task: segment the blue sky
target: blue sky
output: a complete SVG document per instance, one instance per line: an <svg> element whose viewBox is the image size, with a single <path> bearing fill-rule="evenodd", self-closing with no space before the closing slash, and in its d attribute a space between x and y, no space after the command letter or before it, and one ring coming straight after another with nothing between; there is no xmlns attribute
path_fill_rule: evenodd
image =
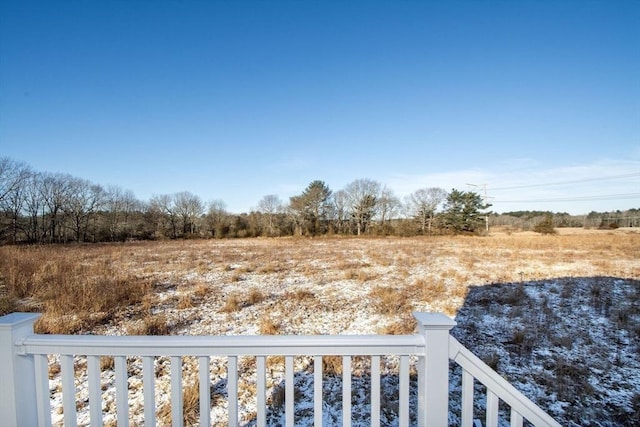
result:
<svg viewBox="0 0 640 427"><path fill-rule="evenodd" d="M235 1L75 1L43 2L2 0L0 4L0 155L28 163L36 170L67 173L105 186L118 185L147 201L152 195L189 191L206 200L223 199L231 212L248 212L264 195L277 194L284 202L318 178L337 191L355 179L370 178L390 187L400 198L422 187L474 189L466 184L486 185L496 211L546 209L576 213L640 207L640 1Z"/></svg>

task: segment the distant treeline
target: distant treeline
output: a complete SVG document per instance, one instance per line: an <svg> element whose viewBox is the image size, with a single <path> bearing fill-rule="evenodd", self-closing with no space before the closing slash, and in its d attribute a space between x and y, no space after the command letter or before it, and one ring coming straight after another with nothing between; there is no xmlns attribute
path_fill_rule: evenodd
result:
<svg viewBox="0 0 640 427"><path fill-rule="evenodd" d="M508 226L520 229L532 229L551 214L555 227L601 227L640 226L639 209L574 216L568 214L537 211L522 211L497 214L490 212L490 205L484 203L482 196L474 192L436 188L421 188L401 200L389 189L375 180L359 179L334 192L321 180L312 181L300 194L283 201L276 195L265 195L251 212L238 214L229 213L221 199L205 203L197 196L187 191L155 196L148 201L138 200L132 192L118 187L105 187L69 175L33 171L27 164L0 157L0 244L33 243L104 242L135 240L202 238L233 238L266 236L379 235L413 236L418 235L472 233L481 234L490 226Z"/></svg>

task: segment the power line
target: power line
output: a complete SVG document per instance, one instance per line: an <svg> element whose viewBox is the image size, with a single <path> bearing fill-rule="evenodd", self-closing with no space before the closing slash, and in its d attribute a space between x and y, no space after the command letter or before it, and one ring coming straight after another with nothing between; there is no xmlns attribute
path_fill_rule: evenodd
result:
<svg viewBox="0 0 640 427"><path fill-rule="evenodd" d="M564 181L547 183L538 184L534 184L515 186L503 187L491 188L492 191L507 190L527 188L541 187L559 185L572 184L606 180L627 178L640 177L640 173L628 173L630 174L617 175L601 177L591 178L587 178L579 180Z"/></svg>
<svg viewBox="0 0 640 427"><path fill-rule="evenodd" d="M607 200L615 200L638 199L640 198L640 193L625 193L623 194L600 195L598 196L585 196L565 198L538 199L518 200L496 200L496 203L533 203L556 202L588 201Z"/></svg>

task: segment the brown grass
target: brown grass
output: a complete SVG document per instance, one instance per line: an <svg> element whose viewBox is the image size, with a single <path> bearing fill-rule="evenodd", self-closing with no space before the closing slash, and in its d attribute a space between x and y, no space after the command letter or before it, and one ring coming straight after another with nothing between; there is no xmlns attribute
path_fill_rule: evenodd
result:
<svg viewBox="0 0 640 427"><path fill-rule="evenodd" d="M199 298L203 298L207 296L211 293L211 290L209 286L204 282L198 282L195 286L194 291L194 295Z"/></svg>
<svg viewBox="0 0 640 427"><path fill-rule="evenodd" d="M262 317L259 327L260 334L265 335L274 335L279 334L280 326L271 319L267 317Z"/></svg>
<svg viewBox="0 0 640 427"><path fill-rule="evenodd" d="M113 370L115 367L115 361L114 357L110 356L102 356L100 359L100 369L101 371L108 370Z"/></svg>
<svg viewBox="0 0 640 427"><path fill-rule="evenodd" d="M244 277L241 271L233 271L230 276L229 279L231 282L238 282L244 279Z"/></svg>
<svg viewBox="0 0 640 427"><path fill-rule="evenodd" d="M390 315L400 315L411 311L412 307L408 297L401 289L383 286L376 286L370 291L369 295L377 312L381 314Z"/></svg>
<svg viewBox="0 0 640 427"><path fill-rule="evenodd" d="M312 300L315 298L315 294L313 292L303 289L298 289L293 292L289 292L284 295L282 299L291 300L297 302L301 302L305 300Z"/></svg>
<svg viewBox="0 0 640 427"><path fill-rule="evenodd" d="M259 303L265 300L267 298L266 297L261 291L256 288L252 288L249 293L247 297L247 303L251 305L254 305Z"/></svg>
<svg viewBox="0 0 640 427"><path fill-rule="evenodd" d="M194 426L198 425L199 417L199 404L200 400L199 395L199 381L196 379L195 381L183 388L183 418L184 426ZM166 402L159 407L156 414L161 425L171 425L171 402Z"/></svg>
<svg viewBox="0 0 640 427"><path fill-rule="evenodd" d="M343 356L322 356L322 365L323 375L334 376L338 376L342 375L343 369Z"/></svg>
<svg viewBox="0 0 640 427"><path fill-rule="evenodd" d="M209 302L222 313L233 313L269 300L260 316L269 315L270 307L295 307L299 305L308 308L322 303L322 310L345 310L349 305L335 290L334 283L347 279L355 281L369 299L371 311L399 318L421 304L453 314L464 300L468 287L501 282L513 282L571 276L610 276L635 279L640 278L640 234L629 229L605 230L559 229L558 235L542 235L533 232L501 231L495 230L487 237L453 236L394 238L256 239L146 242L88 245L0 246L0 315L15 311L37 311L43 313L36 330L46 333L74 333L93 332L102 325L126 320L139 325L133 332L161 333L168 330L166 323L152 318L151 311L164 308L193 309ZM302 286L286 286L281 293L266 292L258 285L266 279L292 283L302 282ZM178 291L160 298L160 293L174 289L180 284Z"/></svg>
<svg viewBox="0 0 640 427"><path fill-rule="evenodd" d="M241 298L237 295L236 294L232 294L227 297L227 298L224 306L222 307L221 311L225 313L229 313L236 312L240 310L242 306L242 302Z"/></svg>
<svg viewBox="0 0 640 427"><path fill-rule="evenodd" d="M170 332L170 328L166 316L162 314L158 314L154 315L147 315L139 322L131 326L127 330L128 335L168 335Z"/></svg>
<svg viewBox="0 0 640 427"><path fill-rule="evenodd" d="M148 281L116 266L108 261L110 251L98 246L69 247L61 246L46 246L42 247L0 247L0 280L6 287L7 294L2 309L7 310L24 309L29 310L30 306L45 314L38 324L38 331L45 333L72 333L86 331L111 319L116 312L134 304L139 303L152 286ZM96 253L106 258L93 259Z"/></svg>
<svg viewBox="0 0 640 427"><path fill-rule="evenodd" d="M193 308L194 306L194 297L188 294L184 294L179 297L179 300L177 306L178 309L186 309Z"/></svg>
<svg viewBox="0 0 640 427"><path fill-rule="evenodd" d="M377 332L384 335L409 335L415 333L417 329L417 323L414 317L410 316L405 316L405 317L382 328Z"/></svg>
<svg viewBox="0 0 640 427"><path fill-rule="evenodd" d="M61 372L61 366L60 364L56 362L57 363L51 363L49 366L48 373L49 379L52 379Z"/></svg>
<svg viewBox="0 0 640 427"><path fill-rule="evenodd" d="M431 301L435 299L442 298L446 294L447 290L443 280L434 278L431 279L419 278L413 283L413 287L415 288L417 296L426 301Z"/></svg>

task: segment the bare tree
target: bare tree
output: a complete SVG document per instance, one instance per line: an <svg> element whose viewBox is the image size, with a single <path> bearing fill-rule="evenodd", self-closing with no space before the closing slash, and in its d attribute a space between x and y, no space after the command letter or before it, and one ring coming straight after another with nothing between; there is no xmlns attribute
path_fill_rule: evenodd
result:
<svg viewBox="0 0 640 427"><path fill-rule="evenodd" d="M67 199L71 191L71 183L74 178L70 175L45 173L39 186L41 193L43 202L42 209L42 219L43 237L47 238L50 242L61 242L64 238L63 232L64 218L64 208L67 203Z"/></svg>
<svg viewBox="0 0 640 427"><path fill-rule="evenodd" d="M375 215L380 195L381 187L379 182L368 179L359 179L352 182L345 187L345 193L350 214L352 221L355 223L357 235L365 233L372 219Z"/></svg>
<svg viewBox="0 0 640 427"><path fill-rule="evenodd" d="M5 234L8 230L9 239L15 243L18 238L18 232L21 227L20 221L23 204L23 195L26 182L31 173L30 169L25 163L17 162L4 157L0 159L0 211L6 219L0 218L0 235Z"/></svg>
<svg viewBox="0 0 640 427"><path fill-rule="evenodd" d="M16 191L16 188L21 186L25 180L27 180L32 170L24 163L15 161L7 157L0 157L0 205L12 191Z"/></svg>
<svg viewBox="0 0 640 427"><path fill-rule="evenodd" d="M208 211L205 218L205 221L212 237L221 238L226 236L230 227L230 217L226 210L226 206L223 200L218 199L210 202L209 203Z"/></svg>
<svg viewBox="0 0 640 427"><path fill-rule="evenodd" d="M406 203L409 213L419 224L422 234L426 233L431 234L433 221L438 207L443 203L447 196L447 193L444 189L436 187L418 189L407 197Z"/></svg>
<svg viewBox="0 0 640 427"><path fill-rule="evenodd" d="M104 191L101 186L93 184L89 181L77 178L72 178L69 183L69 191L62 209L70 220L69 227L72 231L76 242L85 241L91 216L95 214L100 207L104 200Z"/></svg>
<svg viewBox="0 0 640 427"><path fill-rule="evenodd" d="M266 222L267 234L272 237L275 233L274 226L274 221L275 215L281 212L283 208L282 202L277 195L271 194L263 197L260 201L258 205L258 210L265 216Z"/></svg>
<svg viewBox="0 0 640 427"><path fill-rule="evenodd" d="M148 207L148 215L154 226L154 233L156 237L166 237L177 238L178 234L178 216L173 201L173 196L169 194L164 194L162 195L154 195L149 202Z"/></svg>
<svg viewBox="0 0 640 427"><path fill-rule="evenodd" d="M396 214L400 207L401 203L399 199L392 190L385 186L381 191L378 203L378 215L380 219L381 227L382 225L383 229L387 222L392 220L394 215Z"/></svg>
<svg viewBox="0 0 640 427"><path fill-rule="evenodd" d="M131 234L130 223L132 214L140 207L140 203L136 198L133 192L129 190L124 190L118 186L110 186L106 191L104 204L105 212L106 227L111 241L124 240Z"/></svg>
<svg viewBox="0 0 640 427"><path fill-rule="evenodd" d="M304 210L300 199L293 199L293 197L289 199L289 203L284 206L284 211L287 215L288 222L290 223L293 229L293 235L299 236L303 234L304 228L306 222L303 214Z"/></svg>
<svg viewBox="0 0 640 427"><path fill-rule="evenodd" d="M6 230L8 240L12 243L17 243L19 238L18 233L20 229L24 228L21 220L22 218L22 212L24 205L25 181L22 181L11 186L13 187L4 194L4 198L0 202L0 214L4 217L2 228ZM4 230L0 229L0 236L4 234Z"/></svg>
<svg viewBox="0 0 640 427"><path fill-rule="evenodd" d="M42 241L42 233L41 224L43 220L39 217L44 204L44 202L41 196L42 174L38 173L32 173L25 185L24 198L24 212L27 223L24 230L28 242L34 243Z"/></svg>
<svg viewBox="0 0 640 427"><path fill-rule="evenodd" d="M336 231L339 233L345 233L348 231L349 219L349 213L347 193L343 190L339 190L334 194L333 201L333 207L332 211L334 218Z"/></svg>
<svg viewBox="0 0 640 427"><path fill-rule="evenodd" d="M174 201L174 208L176 213L180 219L182 224L182 231L183 235L196 233L197 221L204 212L204 207L201 199L197 196L187 191L183 191L175 194L173 197Z"/></svg>

